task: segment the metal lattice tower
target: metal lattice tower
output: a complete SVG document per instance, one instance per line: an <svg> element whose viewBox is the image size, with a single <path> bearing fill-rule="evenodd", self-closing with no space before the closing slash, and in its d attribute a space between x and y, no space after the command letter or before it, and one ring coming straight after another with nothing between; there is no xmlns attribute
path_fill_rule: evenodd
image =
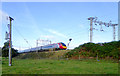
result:
<svg viewBox="0 0 120 76"><path fill-rule="evenodd" d="M93 19L95 18L91 17L87 19L90 20L90 42L92 42L93 32Z"/></svg>
<svg viewBox="0 0 120 76"><path fill-rule="evenodd" d="M52 43L51 42L50 40L45 40L40 39L36 40L36 47L41 46L47 45Z"/></svg>
<svg viewBox="0 0 120 76"><path fill-rule="evenodd" d="M93 33L93 29L96 29L94 28L93 27L93 23L94 21L95 25L99 24L101 26L100 31L104 31L102 27L102 25L105 25L107 27L112 26L113 28L113 41L115 41L116 37L116 32L115 34L116 30L115 26L119 25L117 24L112 24L111 21L108 23L100 21L97 21L97 17L91 17L87 19L90 20L90 42L92 42ZM120 32L119 30L118 33ZM120 36L119 34L118 36Z"/></svg>

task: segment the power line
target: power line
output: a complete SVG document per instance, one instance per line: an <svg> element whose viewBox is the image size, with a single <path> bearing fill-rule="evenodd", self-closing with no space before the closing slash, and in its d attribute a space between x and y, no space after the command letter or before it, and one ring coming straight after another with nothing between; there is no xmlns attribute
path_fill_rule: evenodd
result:
<svg viewBox="0 0 120 76"><path fill-rule="evenodd" d="M92 42L93 32L93 28L94 30L93 25L93 21L97 27L97 25L98 23L101 27L100 26L100 31L104 31L102 27L103 24L104 25L107 27L112 26L113 28L113 39L115 42L115 37L116 37L115 33L116 35L115 30L116 32L115 28L116 30L115 26L119 25L118 24L114 24L110 23L113 21L109 21L109 23L104 22L100 21L97 20L97 17L91 17L87 19L90 20L90 42Z"/></svg>
<svg viewBox="0 0 120 76"><path fill-rule="evenodd" d="M68 37L73 36L78 36L78 34L82 34L87 32L89 31L76 31L74 32L69 33L65 36L70 36Z"/></svg>
<svg viewBox="0 0 120 76"><path fill-rule="evenodd" d="M29 47L33 47L28 43L28 40L24 38L24 36L20 33L16 27L14 27L15 29L18 33L25 41L29 46Z"/></svg>

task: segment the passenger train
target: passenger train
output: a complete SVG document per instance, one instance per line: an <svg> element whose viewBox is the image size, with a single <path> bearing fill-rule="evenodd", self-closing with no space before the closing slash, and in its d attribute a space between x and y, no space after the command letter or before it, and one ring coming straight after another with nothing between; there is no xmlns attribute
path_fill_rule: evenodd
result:
<svg viewBox="0 0 120 76"><path fill-rule="evenodd" d="M50 44L47 45L36 47L24 50L18 53L23 53L32 52L39 51L37 52L49 51L51 49L59 50L63 50L67 49L67 46L62 42L58 43Z"/></svg>

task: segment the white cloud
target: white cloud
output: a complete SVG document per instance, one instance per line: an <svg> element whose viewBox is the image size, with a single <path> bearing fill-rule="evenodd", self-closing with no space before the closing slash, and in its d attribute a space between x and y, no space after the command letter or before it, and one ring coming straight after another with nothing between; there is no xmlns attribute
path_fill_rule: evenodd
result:
<svg viewBox="0 0 120 76"><path fill-rule="evenodd" d="M73 44L74 43L70 43L69 46L67 44L68 47L66 48L70 49L74 49L74 48L79 46L81 44L77 43Z"/></svg>
<svg viewBox="0 0 120 76"><path fill-rule="evenodd" d="M3 30L2 29L3 27L2 26L3 24L7 25L8 23L7 17L9 17L7 13L6 13L1 10L0 11L0 36L1 42L0 46L3 46L4 42L4 39L1 39L5 36L1 36L4 34L2 34Z"/></svg>
<svg viewBox="0 0 120 76"><path fill-rule="evenodd" d="M29 47L13 47L13 48L18 50L18 52L23 51L21 50L29 49Z"/></svg>
<svg viewBox="0 0 120 76"><path fill-rule="evenodd" d="M40 38L52 39L55 39L55 36L51 35L41 35Z"/></svg>
<svg viewBox="0 0 120 76"><path fill-rule="evenodd" d="M0 11L0 23L8 22L7 18L8 20L9 18L8 19L9 15L5 12L1 10Z"/></svg>
<svg viewBox="0 0 120 76"><path fill-rule="evenodd" d="M51 33L58 36L62 37L67 38L67 36L55 30L51 29L44 29Z"/></svg>

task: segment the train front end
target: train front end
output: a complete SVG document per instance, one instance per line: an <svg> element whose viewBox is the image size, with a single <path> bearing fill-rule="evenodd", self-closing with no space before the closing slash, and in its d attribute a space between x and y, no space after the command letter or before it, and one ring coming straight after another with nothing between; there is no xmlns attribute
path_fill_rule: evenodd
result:
<svg viewBox="0 0 120 76"><path fill-rule="evenodd" d="M67 47L64 43L60 42L61 43L58 43L60 49L66 50L67 48Z"/></svg>

